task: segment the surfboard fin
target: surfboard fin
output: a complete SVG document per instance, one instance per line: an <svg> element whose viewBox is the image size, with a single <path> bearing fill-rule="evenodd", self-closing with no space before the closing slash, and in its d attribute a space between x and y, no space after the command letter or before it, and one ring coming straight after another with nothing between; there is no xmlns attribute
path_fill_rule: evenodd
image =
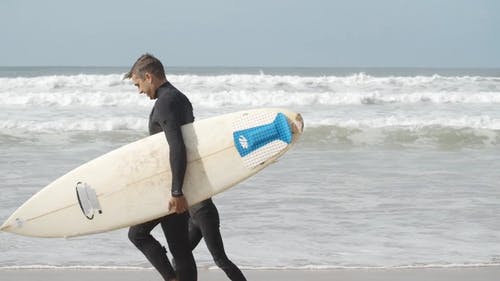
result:
<svg viewBox="0 0 500 281"><path fill-rule="evenodd" d="M94 189L90 187L87 183L78 182L76 186L76 192L79 204L83 213L88 220L93 220L95 213L102 214L101 207Z"/></svg>

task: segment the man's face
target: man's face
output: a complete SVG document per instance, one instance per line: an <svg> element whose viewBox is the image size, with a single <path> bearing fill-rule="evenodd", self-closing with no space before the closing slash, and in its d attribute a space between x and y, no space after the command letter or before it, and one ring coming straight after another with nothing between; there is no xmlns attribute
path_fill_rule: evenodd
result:
<svg viewBox="0 0 500 281"><path fill-rule="evenodd" d="M144 80L138 76L134 74L132 75L131 79L136 87L137 87L140 94L145 94L151 99L155 99L155 90L152 83L152 78L150 74L146 72Z"/></svg>

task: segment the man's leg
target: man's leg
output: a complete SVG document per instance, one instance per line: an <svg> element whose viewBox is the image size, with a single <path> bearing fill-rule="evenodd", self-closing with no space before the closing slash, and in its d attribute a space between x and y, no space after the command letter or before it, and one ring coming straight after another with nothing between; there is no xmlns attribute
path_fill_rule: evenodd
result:
<svg viewBox="0 0 500 281"><path fill-rule="evenodd" d="M159 224L161 219L157 219L152 221L136 225L129 228L128 236L131 242L145 255L148 260L155 268L161 275L165 281L171 280L175 278L175 273L170 263L166 254L166 250L150 233L155 226Z"/></svg>
<svg viewBox="0 0 500 281"><path fill-rule="evenodd" d="M220 224L219 217L217 209L214 207L206 210L200 211L196 214L195 221L200 229L208 249L212 256L216 265L224 271L231 281L247 281L240 269L231 261L230 261L225 252L222 239L219 228Z"/></svg>
<svg viewBox="0 0 500 281"><path fill-rule="evenodd" d="M173 214L166 217L161 220L161 224L167 240L168 245L176 264L176 270L178 275L179 281L197 281L197 270L196 265L190 246L188 234L188 219L189 217L187 212L180 214Z"/></svg>
<svg viewBox="0 0 500 281"><path fill-rule="evenodd" d="M202 234L200 229L197 225L193 219L194 218L189 218L189 223L188 227L189 233L189 238L190 246L191 250L194 250L201 240L202 238Z"/></svg>

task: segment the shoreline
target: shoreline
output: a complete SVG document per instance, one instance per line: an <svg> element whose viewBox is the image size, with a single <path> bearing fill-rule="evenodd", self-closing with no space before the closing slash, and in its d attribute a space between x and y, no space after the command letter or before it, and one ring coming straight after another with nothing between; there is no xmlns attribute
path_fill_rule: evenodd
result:
<svg viewBox="0 0 500 281"><path fill-rule="evenodd" d="M333 280L356 281L434 281L471 281L496 281L500 275L500 266L482 266L480 267L455 267L401 268L373 269L242 269L248 280L271 281L296 281L303 280L328 281ZM0 268L0 281L36 281L40 280L63 281L88 281L99 280L103 281L162 280L159 274L152 269L72 269L62 268L32 269ZM214 269L198 268L198 279L205 281L229 280L220 269Z"/></svg>

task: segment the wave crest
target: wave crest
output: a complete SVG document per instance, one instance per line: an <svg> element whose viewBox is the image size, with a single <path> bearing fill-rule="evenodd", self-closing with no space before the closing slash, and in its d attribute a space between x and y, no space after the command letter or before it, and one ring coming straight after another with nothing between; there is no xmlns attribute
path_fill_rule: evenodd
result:
<svg viewBox="0 0 500 281"><path fill-rule="evenodd" d="M199 105L204 107L237 106L278 106L351 105L436 103L439 104L453 103L464 104L476 103L483 104L500 104L500 78L468 76L457 77L431 76L401 77L375 77L360 73L349 76L333 76L311 77L284 75L259 75L241 74L206 76L194 75L171 75L168 79ZM75 105L94 106L148 106L147 99L140 97L130 81L122 80L122 74L98 75L81 75L0 78L0 106L71 106Z"/></svg>

